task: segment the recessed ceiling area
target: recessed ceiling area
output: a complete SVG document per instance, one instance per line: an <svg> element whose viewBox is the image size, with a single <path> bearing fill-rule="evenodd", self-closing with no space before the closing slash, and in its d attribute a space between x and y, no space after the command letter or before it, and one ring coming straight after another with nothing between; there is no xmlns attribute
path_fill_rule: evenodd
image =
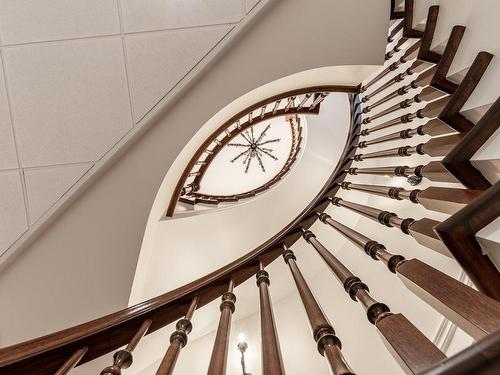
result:
<svg viewBox="0 0 500 375"><path fill-rule="evenodd" d="M283 115L256 124L236 137L218 153L208 168L200 183L199 193L214 195L231 195L243 193L259 187L268 182L283 169L290 155L294 138L292 127ZM301 115L300 126L305 127L305 117Z"/></svg>

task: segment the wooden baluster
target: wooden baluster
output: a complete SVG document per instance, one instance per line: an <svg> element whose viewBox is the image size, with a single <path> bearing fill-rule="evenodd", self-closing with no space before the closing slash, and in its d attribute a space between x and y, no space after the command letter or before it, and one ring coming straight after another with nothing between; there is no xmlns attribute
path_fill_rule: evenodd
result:
<svg viewBox="0 0 500 375"><path fill-rule="evenodd" d="M459 133L446 136L433 138L426 142L415 146L405 146L383 150L371 153L354 155L351 159L357 161L362 161L368 159L388 157L404 157L414 155L414 154L427 155L434 157L441 156L446 156L460 141L463 137L463 134ZM362 145L366 147L366 144Z"/></svg>
<svg viewBox="0 0 500 375"><path fill-rule="evenodd" d="M176 325L176 329L170 337L170 344L155 375L168 375L172 374L181 349L187 344L188 336L192 329L192 325L191 320L199 300L198 296L195 296L191 302L184 318L179 320Z"/></svg>
<svg viewBox="0 0 500 375"><path fill-rule="evenodd" d="M417 66L421 64L438 63L441 57L441 55L430 50L438 17L439 10L439 6L431 6L429 8L425 28L422 39L418 41L410 47L400 59L385 69L371 81L366 85L362 86L361 92L365 92L367 88L382 78L390 72L396 70L400 65L417 57L412 66ZM388 42L392 42L395 34L388 38ZM370 99L363 98L363 103ZM399 30L396 27L395 30Z"/></svg>
<svg viewBox="0 0 500 375"><path fill-rule="evenodd" d="M381 124L371 127L360 132L360 135L367 135L375 132L389 127L407 123L411 122L417 118L421 119L426 118L434 118L438 116L451 98L448 96L446 96L437 100L427 103L425 107L413 113L408 113L399 117L387 121ZM457 132L453 128L441 121L442 125L449 129L444 134L453 132Z"/></svg>
<svg viewBox="0 0 500 375"><path fill-rule="evenodd" d="M424 100L429 101L433 98L435 99L440 96L447 95L432 87L428 86L431 82L437 68L436 66L431 68L424 71L414 80L409 84L398 89L390 93L373 104L364 108L362 113L367 113L372 111L376 107L398 96L406 95L411 89L415 89L421 87L425 87L420 94L415 95L412 99L407 99L375 115L364 119L362 123L366 124L379 117L402 108L409 107L410 103L417 102ZM396 83L402 81L405 77L406 74L402 74L398 77L397 75L392 83Z"/></svg>
<svg viewBox="0 0 500 375"><path fill-rule="evenodd" d="M67 375L80 361L87 352L88 351L88 347L84 347L80 349L79 349L72 354L70 358L59 368L55 374L56 375Z"/></svg>
<svg viewBox="0 0 500 375"><path fill-rule="evenodd" d="M332 271L352 299L361 303L366 312L368 320L376 326L390 352L408 374L416 374L447 358L444 354L408 320L401 314L392 314L388 306L375 300L370 296L368 286L365 284L337 259L331 252L326 249L311 231L303 230L303 238L312 245Z"/></svg>
<svg viewBox="0 0 500 375"><path fill-rule="evenodd" d="M417 259L406 260L403 256L390 253L385 246L334 220L327 213L316 213L322 222L335 229L368 255L375 260L381 260L391 272L397 274L406 287L424 301L438 311L468 334L477 340L500 329L500 303Z"/></svg>
<svg viewBox="0 0 500 375"><path fill-rule="evenodd" d="M313 103L310 105L309 110L313 110L316 106L324 100L328 94L327 92L324 93L316 94Z"/></svg>
<svg viewBox="0 0 500 375"><path fill-rule="evenodd" d="M297 110L298 112L303 107L306 102L312 95L311 93L306 93L308 94L305 94L303 98L297 107L296 111Z"/></svg>
<svg viewBox="0 0 500 375"><path fill-rule="evenodd" d="M349 168L343 172L353 175L363 174L380 175L396 177L403 177L416 176L422 178L426 178L432 181L439 182L460 182L442 166L440 162L436 161L432 161L425 165L420 165L415 167L401 166L376 167L370 168Z"/></svg>
<svg viewBox="0 0 500 375"><path fill-rule="evenodd" d="M100 375L121 375L122 369L126 369L130 367L133 361L132 353L135 348L144 335L146 334L153 320L148 319L143 322L134 335L128 344L125 349L118 350L113 357L114 361L112 366L107 367L101 371Z"/></svg>
<svg viewBox="0 0 500 375"><path fill-rule="evenodd" d="M388 60L394 56L394 54L400 51L401 51L401 47L408 39L404 37L400 38L394 47L389 51L385 54L385 60Z"/></svg>
<svg viewBox="0 0 500 375"><path fill-rule="evenodd" d="M211 357L207 374L210 375L225 375L226 371L228 348L231 325L231 317L235 310L236 295L233 293L234 285L234 281L230 279L227 292L222 295L222 301L220 305L220 309L221 313L219 323Z"/></svg>
<svg viewBox="0 0 500 375"><path fill-rule="evenodd" d="M260 303L261 331L262 372L265 375L275 375L285 374L279 342L278 334L275 323L269 289L270 282L269 275L264 269L261 261L259 264L259 270L256 275L257 285L259 289Z"/></svg>
<svg viewBox="0 0 500 375"><path fill-rule="evenodd" d="M440 223L432 219L424 218L417 220L411 218L401 219L394 213L351 202L346 201L340 198L336 197L329 200L335 205L345 207L388 227L397 227L405 234L410 235L420 244L447 256L452 257L448 249L433 230L433 228Z"/></svg>
<svg viewBox="0 0 500 375"><path fill-rule="evenodd" d="M405 199L431 210L451 214L453 214L468 204L483 192L480 190L447 188L441 187L429 187L423 190L415 189L410 191L399 187L356 184L349 182L342 182L336 184L345 190L355 190L399 200Z"/></svg>
<svg viewBox="0 0 500 375"><path fill-rule="evenodd" d="M438 119L434 119L421 126L411 129L411 128L381 136L368 141L362 141L358 143L357 147L361 148L365 148L371 145L378 144L401 139L407 139L411 138L416 135L421 136L426 135L435 136L448 134L456 132L454 130Z"/></svg>
<svg viewBox="0 0 500 375"><path fill-rule="evenodd" d="M368 95L367 95L362 99L366 98L365 102L393 85L403 81L408 76L410 76L416 73L422 73L417 79L412 81L411 83L392 92L370 105L365 107L362 112L364 113L368 113L374 108L392 99L405 94L411 89L422 87L427 83L431 81L431 78L434 73L435 69L430 69L431 65L423 63L414 63L414 64L385 83Z"/></svg>
<svg viewBox="0 0 500 375"><path fill-rule="evenodd" d="M407 62L413 60L417 56L421 43L422 42L418 41L408 48L403 56L399 60L395 62L390 65L375 77L368 83L361 88L361 92L365 92L368 88L391 72L395 71L399 66ZM429 65L422 61L416 60L409 69L413 72L415 68L416 70L420 65L424 65L423 69ZM366 95L362 98L362 102L366 102L370 99L370 95Z"/></svg>
<svg viewBox="0 0 500 375"><path fill-rule="evenodd" d="M500 126L499 118L500 116L500 97L495 102L481 118L474 127L470 130L456 147L442 160L442 164L454 175L458 178L463 185L470 188L480 189L484 190L489 188L491 184L471 163L470 159L489 138L497 131Z"/></svg>
<svg viewBox="0 0 500 375"><path fill-rule="evenodd" d="M318 350L321 355L325 356L329 364L331 370L334 375L343 375L354 374L343 357L341 351L341 343L334 330L311 291L296 263L296 258L293 252L287 246L283 244L283 258L289 267L300 295L301 299L306 311L313 334L313 338L317 343Z"/></svg>

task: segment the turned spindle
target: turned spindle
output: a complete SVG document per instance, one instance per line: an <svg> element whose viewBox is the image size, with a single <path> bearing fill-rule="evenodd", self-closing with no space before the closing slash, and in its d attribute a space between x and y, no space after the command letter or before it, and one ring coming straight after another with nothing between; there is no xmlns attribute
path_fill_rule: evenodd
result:
<svg viewBox="0 0 500 375"><path fill-rule="evenodd" d="M263 264L259 261L259 270L256 275L256 282L259 289L260 305L261 331L262 373L266 375L277 374L275 375L285 374L279 342L278 334L274 318L272 304L269 289L270 282L269 275L264 269Z"/></svg>
<svg viewBox="0 0 500 375"><path fill-rule="evenodd" d="M403 256L390 253L385 246L344 225L333 219L327 214L317 213L321 221L337 231L373 259L382 261L387 267L390 272L395 273L408 289L467 333L477 340L496 331L500 330L500 303L421 261L416 259L406 260Z"/></svg>
<svg viewBox="0 0 500 375"><path fill-rule="evenodd" d="M128 344L125 349L118 350L113 356L114 361L112 366L107 367L101 371L100 375L121 375L122 370L130 367L133 361L132 353L142 338L147 332L153 320L148 319L141 324Z"/></svg>
<svg viewBox="0 0 500 375"><path fill-rule="evenodd" d="M181 349L186 346L188 339L188 335L192 329L192 325L191 320L199 300L198 296L195 296L191 302L184 318L177 321L175 330L170 337L170 344L155 375L168 375L172 374Z"/></svg>
<svg viewBox="0 0 500 375"><path fill-rule="evenodd" d="M407 99L389 108L363 120L363 124L369 123L375 119L384 115L402 108L408 108L413 102L430 101L446 94L428 85L430 84L437 68L434 66L422 72L419 77L412 81L407 85L399 88L388 94L376 102L363 108L363 113L371 112L373 109L390 100L399 96L403 96L412 90L421 87L425 88L420 93L416 95L411 99ZM401 73L389 82L392 84L387 85L384 89L396 83L400 82L405 78L407 74Z"/></svg>
<svg viewBox="0 0 500 375"><path fill-rule="evenodd" d="M311 244L329 267L351 298L362 305L365 311L369 322L375 325L384 342L388 347L390 352L409 374L416 374L447 358L444 354L408 320L401 314L393 314L387 305L376 300L370 295L368 286L356 276L320 242L310 230L303 230L303 236L306 241Z"/></svg>
<svg viewBox="0 0 500 375"><path fill-rule="evenodd" d="M422 125L416 128L410 128L395 132L379 137L366 141L362 141L358 143L357 147L361 148L365 148L372 145L377 144L393 141L401 139L407 139L412 138L415 136L421 136L428 135L432 137L437 136L444 135L448 135L455 132L453 129L439 119L433 119ZM363 134L366 135L367 133Z"/></svg>
<svg viewBox="0 0 500 375"><path fill-rule="evenodd" d="M464 207L481 194L482 190L448 188L442 187L429 187L423 190L416 189L412 190L407 190L401 187L358 184L344 181L336 184L345 190L356 190L397 200L407 200L416 204L419 204L428 209L435 211L452 214Z"/></svg>
<svg viewBox="0 0 500 375"><path fill-rule="evenodd" d="M334 375L345 375L354 374L345 360L341 352L341 344L340 340L336 335L334 330L311 291L308 285L296 263L296 258L293 252L287 246L283 244L283 256L284 260L288 265L291 272L306 312L313 333L313 337L316 342L319 353L327 359L330 369Z"/></svg>
<svg viewBox="0 0 500 375"><path fill-rule="evenodd" d="M427 155L432 157L445 156L460 142L464 135L459 133L446 136L433 138L424 143L421 143L415 146L403 146L395 148L387 149L365 154L357 154L352 157L352 160L359 161L363 161L369 159L389 157L408 157L416 154L423 155ZM366 143L361 143L362 147L361 148L366 147Z"/></svg>
<svg viewBox="0 0 500 375"><path fill-rule="evenodd" d="M230 332L231 328L231 319L235 309L236 296L233 292L234 286L234 280L230 278L227 292L224 293L221 298L220 311L221 312L217 332L207 373L209 375L226 375L227 358Z"/></svg>
<svg viewBox="0 0 500 375"><path fill-rule="evenodd" d="M431 118L432 119L438 116L449 101L451 97L445 96L437 100L428 103L422 108L414 112L405 114L401 116L384 122L378 125L364 129L358 134L365 136L389 127L395 126L412 122L415 119ZM447 124L441 121L441 124L439 128L438 124L432 125L428 132L433 132L429 135L435 135L447 134L456 131ZM447 129L444 132L441 128ZM435 131L431 128L437 128ZM438 133L433 134L436 130ZM440 121L440 120L435 119L436 121Z"/></svg>
<svg viewBox="0 0 500 375"><path fill-rule="evenodd" d="M416 176L420 178L426 178L431 181L440 182L459 182L439 161L432 161L425 165L420 165L415 167L401 166L376 167L370 168L358 168L354 167L344 170L344 172L353 175L363 174L388 176L395 177L405 177Z"/></svg>
<svg viewBox="0 0 500 375"><path fill-rule="evenodd" d="M88 347L84 347L80 349L79 349L72 354L56 372L54 375L65 375L69 374L72 369L76 366L87 352L88 351Z"/></svg>
<svg viewBox="0 0 500 375"><path fill-rule="evenodd" d="M363 205L347 201L337 197L330 198L331 203L337 206L342 206L380 223L388 227L397 227L405 234L410 235L420 244L449 257L452 257L448 249L442 242L433 229L439 222L431 219L425 218L417 220L410 218L401 219L394 213Z"/></svg>

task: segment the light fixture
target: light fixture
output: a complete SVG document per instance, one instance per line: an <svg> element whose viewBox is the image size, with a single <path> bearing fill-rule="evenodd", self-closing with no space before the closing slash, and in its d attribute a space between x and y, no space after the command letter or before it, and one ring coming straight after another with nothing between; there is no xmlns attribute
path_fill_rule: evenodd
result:
<svg viewBox="0 0 500 375"><path fill-rule="evenodd" d="M242 375L251 375L251 373L246 372L245 356L244 355L245 352L248 347L248 345L245 340L246 340L246 337L244 333L240 333L238 336L238 343L237 347L241 354L241 359Z"/></svg>

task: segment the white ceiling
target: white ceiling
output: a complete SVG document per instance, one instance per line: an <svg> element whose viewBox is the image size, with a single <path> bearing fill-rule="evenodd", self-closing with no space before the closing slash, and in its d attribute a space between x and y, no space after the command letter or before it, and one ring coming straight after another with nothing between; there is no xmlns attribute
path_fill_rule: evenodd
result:
<svg viewBox="0 0 500 375"><path fill-rule="evenodd" d="M265 141L279 139L279 141L262 146L275 150L271 153L279 160L275 160L263 153L261 157L265 170L263 171L254 157L251 162L246 173L245 155L233 162L230 161L248 148L226 146L219 152L210 165L200 183L199 193L218 195L229 195L241 193L260 187L270 180L281 171L289 156L292 144L292 135L290 125L283 116L258 123L252 127L257 139L269 124L270 126L262 140ZM239 135L228 143L249 144L243 136Z"/></svg>
<svg viewBox="0 0 500 375"><path fill-rule="evenodd" d="M96 163L113 153L120 142L139 127L138 122L197 65L235 26L246 18L249 11L258 1L232 0L192 1L163 0L145 1L135 0L104 0L68 1L64 0L10 1L0 0L0 164L0 208L2 224L0 228L0 255L6 250L28 229L49 217L47 211L69 194L68 190L86 180L93 172Z"/></svg>

